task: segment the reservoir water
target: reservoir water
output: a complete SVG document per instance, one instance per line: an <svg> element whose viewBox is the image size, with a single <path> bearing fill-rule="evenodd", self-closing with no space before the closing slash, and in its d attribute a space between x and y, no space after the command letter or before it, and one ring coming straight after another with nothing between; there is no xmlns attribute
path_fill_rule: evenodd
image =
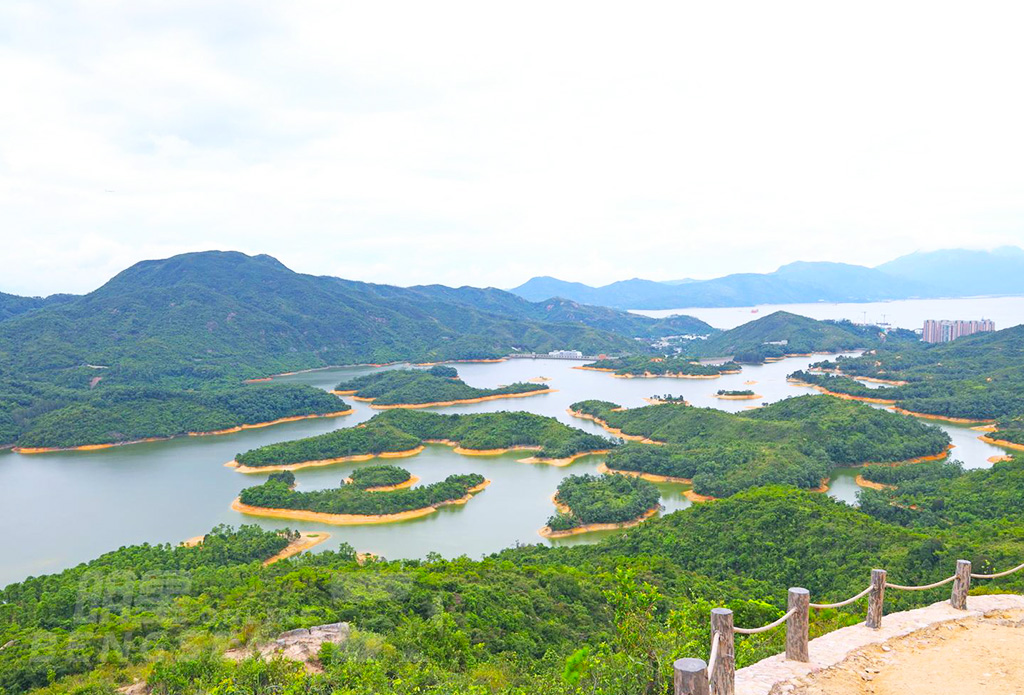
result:
<svg viewBox="0 0 1024 695"><path fill-rule="evenodd" d="M362 422L376 414L367 404L351 400L355 413L339 418L307 420L220 436L189 437L88 452L65 452L31 455L0 451L0 587L28 576L55 572L127 544L177 542L205 532L217 524L257 523L268 528L288 527L333 534L318 550L336 548L342 542L389 558L420 557L433 550L449 557L464 554L475 558L518 543L584 543L599 539L602 534L587 534L557 541L543 540L537 533L554 510L550 498L562 477L593 472L604 457L585 457L566 467L518 463L529 452L515 452L493 457L465 457L442 445L429 446L419 456L395 461L429 484L457 472L480 472L493 483L464 506L444 508L429 517L393 524L366 526L332 526L318 523L248 517L229 509L240 489L264 481L265 475L243 475L223 466L238 453L263 444L313 435ZM669 393L683 396L693 404L738 412L750 406L751 401L722 401L712 396L719 389L754 389L766 403L814 391L785 382L786 375L824 358L815 356L744 368L743 373L710 380L615 378L606 373L572 369L582 363L564 360L514 360L498 363L456 365L467 384L488 388L545 375L553 392L542 396L436 409L448 413L524 410L555 417L573 427L604 434L599 426L566 414L569 403L589 398L609 400L630 408L645 405L644 397ZM988 466L987 458L1004 452L977 439L978 433L964 426L942 424L956 443L953 455L972 467ZM353 468L377 463L370 461L296 471L300 489L335 487ZM279 378L330 389L339 382L375 369L362 367L331 369ZM853 471L839 471L834 479L831 493L846 502L856 501ZM666 513L689 506L681 485L660 484Z"/></svg>

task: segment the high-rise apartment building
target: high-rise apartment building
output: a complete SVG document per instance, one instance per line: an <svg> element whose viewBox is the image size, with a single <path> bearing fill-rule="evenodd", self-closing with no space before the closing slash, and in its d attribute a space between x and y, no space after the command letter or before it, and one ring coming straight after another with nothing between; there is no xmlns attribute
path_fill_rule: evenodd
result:
<svg viewBox="0 0 1024 695"><path fill-rule="evenodd" d="M956 320L926 320L923 328L922 341L932 343L948 342L961 337L981 332L990 332L995 331L995 326L993 321L986 319L972 321Z"/></svg>

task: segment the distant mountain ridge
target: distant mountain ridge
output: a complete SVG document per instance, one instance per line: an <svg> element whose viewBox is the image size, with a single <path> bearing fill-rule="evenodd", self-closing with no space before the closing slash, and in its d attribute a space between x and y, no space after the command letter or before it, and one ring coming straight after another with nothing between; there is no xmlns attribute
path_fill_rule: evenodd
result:
<svg viewBox="0 0 1024 695"><path fill-rule="evenodd" d="M765 304L827 302L866 302L898 299L1003 294L1024 294L1024 250L1016 247L1004 247L991 251L949 250L913 253L873 268L843 263L799 261L785 265L771 273L739 273L704 281L688 280L658 282L636 278L595 287L546 276L534 278L509 291L534 302L557 297L595 305L626 309L670 309L686 307L723 307Z"/></svg>

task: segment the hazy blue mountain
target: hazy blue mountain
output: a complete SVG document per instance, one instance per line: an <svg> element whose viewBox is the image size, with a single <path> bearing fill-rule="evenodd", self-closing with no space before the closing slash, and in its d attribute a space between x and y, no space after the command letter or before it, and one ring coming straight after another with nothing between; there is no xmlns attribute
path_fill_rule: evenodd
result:
<svg viewBox="0 0 1024 695"><path fill-rule="evenodd" d="M685 307L725 307L772 303L839 302L871 301L938 295L938 289L918 281L909 280L873 269L849 264L818 262L798 262L783 266L775 272L766 274L748 273L734 274L710 280L668 283L637 279L622 281L596 288L578 283L564 282L551 277L535 278L510 291L532 301L555 297L561 297L575 301L625 309L667 309Z"/></svg>
<svg viewBox="0 0 1024 695"><path fill-rule="evenodd" d="M877 270L908 280L931 285L939 289L938 294L945 296L967 296L1009 294L1024 294L1024 250L1014 246L1005 246L989 251L980 251L957 249L913 253L878 266Z"/></svg>

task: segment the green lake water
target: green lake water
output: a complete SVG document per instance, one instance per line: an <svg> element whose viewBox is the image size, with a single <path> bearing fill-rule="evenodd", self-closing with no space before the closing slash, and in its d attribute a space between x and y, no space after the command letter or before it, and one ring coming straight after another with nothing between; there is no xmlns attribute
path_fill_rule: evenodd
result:
<svg viewBox="0 0 1024 695"><path fill-rule="evenodd" d="M465 457L442 445L433 445L417 456L394 461L429 484L453 473L479 472L493 483L465 505L445 508L427 517L394 524L363 526L332 526L320 523L247 517L229 508L240 489L264 481L265 475L243 475L223 466L238 453L265 444L314 435L360 423L377 413L364 403L350 401L356 411L350 416L293 422L221 436L189 437L95 451L23 455L0 451L0 587L28 576L55 572L124 545L146 542L177 542L205 532L217 524L257 523L268 528L288 527L333 534L316 550L336 548L342 542L389 558L422 557L433 550L449 557L464 554L475 558L518 543L566 544L591 542L608 533L587 534L557 541L543 540L537 533L554 510L550 499L562 477L593 472L604 457L586 457L565 468L518 463L529 451L490 457ZM742 374L708 380L615 378L606 373L572 369L581 362L558 360L512 360L500 363L456 365L467 384L487 388L546 375L552 394L436 409L446 413L522 410L553 416L574 427L605 434L597 425L567 415L568 404L589 398L613 401L629 408L645 405L643 398L666 393L682 395L693 404L737 412L754 405L814 391L785 382L786 375L824 358L816 356L745 368ZM952 454L970 467L988 466L987 458L1004 452L977 439L977 433L964 426L937 423L949 432L956 446ZM335 487L354 468L380 462L370 461L296 471L301 489ZM370 372L374 368L337 368L279 378L329 389L350 377ZM846 502L856 501L855 472L841 469L833 478L831 494ZM680 485L661 484L665 514L689 506ZM719 389L749 389L763 396L759 401L722 401L712 396Z"/></svg>

